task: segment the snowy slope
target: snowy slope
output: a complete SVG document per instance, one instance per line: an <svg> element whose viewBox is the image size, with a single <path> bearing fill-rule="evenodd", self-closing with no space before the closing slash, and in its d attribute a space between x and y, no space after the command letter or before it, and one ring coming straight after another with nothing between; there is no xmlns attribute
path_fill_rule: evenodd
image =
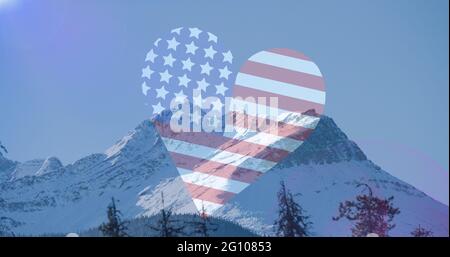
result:
<svg viewBox="0 0 450 257"><path fill-rule="evenodd" d="M3 224L16 233L25 234L64 233L71 231L80 231L94 227L104 221L106 207L113 195L118 200L120 208L126 218L157 214L161 207L160 192L164 192L166 206L171 206L176 213L192 213L196 210L163 144L151 122L146 120L102 154L93 154L62 168L55 161L51 161L42 172L37 173L44 165L25 176L15 176L11 168L22 164L1 165L7 161L0 155L0 174L8 174L10 179L0 180L0 216L8 220L8 224ZM337 215L337 208L340 201L353 199L360 191L354 187L356 182L365 182L371 185L378 196L395 196L394 203L402 212L395 220L396 226L391 235L407 235L418 225L431 229L435 235L448 235L448 207L432 199L413 187L395 178L368 160L359 147L346 136L329 117L323 117L311 137L291 155L233 199L217 212L217 216L227 218L262 234L273 234L272 225L276 215L276 193L279 188L279 181L284 180L289 188L311 217L315 235L335 235L344 236L350 234L349 224L344 221L334 222L331 217Z"/></svg>
<svg viewBox="0 0 450 257"><path fill-rule="evenodd" d="M139 198L139 193L147 187L153 188L166 179L173 179L178 174L167 157L167 153L149 120L145 121L103 154L97 154L91 155L65 167L65 172L53 172L37 176L26 176L6 182L0 183L0 217L8 217L22 225L9 228L17 234L31 234L54 233L86 229L96 226L105 220L105 208L113 196L121 203L122 211L126 217L135 217L145 211L137 205ZM178 187L183 188L182 183Z"/></svg>
<svg viewBox="0 0 450 257"><path fill-rule="evenodd" d="M23 163L19 163L15 168L12 174L11 173L11 178L12 180L22 178L22 177L35 175L38 170L40 169L43 164L45 160L43 159L35 159L33 160L27 161Z"/></svg>
<svg viewBox="0 0 450 257"><path fill-rule="evenodd" d="M317 235L328 235L335 236L350 235L350 225L342 220L338 222L332 220L332 216L337 216L339 202L346 200L351 200L362 191L354 187L357 182L364 182L372 186L376 195L388 197L393 195L395 206L400 208L401 214L395 218L396 227L389 234L395 236L406 235L419 225L432 230L437 235L448 235L448 207L433 200L414 188L398 180L381 170L375 170L373 164L367 161L361 162L350 161L333 164L317 165L309 165L284 169L277 169L263 177L255 187L250 187L244 194L240 194L222 209L218 215L236 221L246 227L254 227L258 231L263 231L270 235L273 231L272 225L277 216L273 210L278 208L276 194L278 188L273 186L277 181L283 180L310 217L313 224L313 232Z"/></svg>

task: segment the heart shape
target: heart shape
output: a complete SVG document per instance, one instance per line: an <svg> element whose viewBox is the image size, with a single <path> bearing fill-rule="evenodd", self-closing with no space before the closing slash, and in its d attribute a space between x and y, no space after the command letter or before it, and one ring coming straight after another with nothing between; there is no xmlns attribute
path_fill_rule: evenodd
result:
<svg viewBox="0 0 450 257"><path fill-rule="evenodd" d="M159 49L149 52L148 56L154 57L155 52L162 53L164 64L160 63L163 68L159 67L153 58L151 69L162 73L172 52L176 60L169 73L187 77L191 83L183 92L186 98L174 105L164 101L165 110L170 106L171 111L163 111L156 118L154 123L181 176L198 210L205 214L211 214L281 161L302 144L316 126L324 109L325 99L325 90L323 78L316 64L303 54L289 49L273 49L259 52L249 58L240 69L233 84L233 77L228 68L231 64L232 57L231 52L218 45L217 38L210 33L194 28L172 30L171 37L162 48L167 50L176 44L172 41L184 42L185 46L172 48L168 53ZM200 106L196 105L196 94L188 91L196 88L204 89L199 92L207 98L218 94L220 102L219 109L213 102L200 99ZM167 87L173 86L170 92L179 90L182 79L175 80L166 79ZM190 59L194 60L193 69L188 71L176 63ZM207 118L212 118L214 130L204 128ZM189 44L201 46L201 51L189 51ZM164 74L155 77L163 83ZM222 94L233 86L233 93ZM182 126L178 126L181 120L189 120ZM209 115L209 112L216 114L220 110L220 116ZM202 82L206 80L208 85L205 89ZM210 68L210 73L206 74L205 67ZM193 128L201 124L199 131ZM172 98L178 98L175 92ZM226 96L231 96L228 103ZM144 67L143 76L147 74ZM176 70L177 64L181 71ZM205 114L204 107L209 111ZM174 118L177 113L182 114ZM189 115L183 116L187 111Z"/></svg>

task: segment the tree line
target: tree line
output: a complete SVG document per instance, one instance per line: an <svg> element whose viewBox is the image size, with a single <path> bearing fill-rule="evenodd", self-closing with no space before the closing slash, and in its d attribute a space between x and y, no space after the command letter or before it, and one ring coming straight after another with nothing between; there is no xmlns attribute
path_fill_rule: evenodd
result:
<svg viewBox="0 0 450 257"><path fill-rule="evenodd" d="M158 236L163 237L190 236L198 236L209 237L212 233L218 229L218 224L214 223L206 213L204 206L203 205L201 210L197 215L193 216L192 220L183 222L173 217L173 213L171 209L164 206L164 196L161 192L161 198L162 206L159 217L156 224L148 224L147 227L155 232ZM122 214L116 207L116 201L113 197L107 208L107 222L100 225L99 230L102 232L103 236L112 237L120 237L129 236L128 231L127 222L122 220Z"/></svg>
<svg viewBox="0 0 450 257"><path fill-rule="evenodd" d="M331 219L337 222L342 219L346 219L352 223L351 231L353 237L361 237L374 236L385 237L389 236L389 231L395 227L394 219L400 212L399 208L394 207L393 196L386 198L381 198L375 195L371 187L368 184L360 183L355 186L362 189L361 194L357 195L354 200L347 200L339 203L337 215ZM305 210L295 199L290 190L286 186L282 180L277 194L278 204L278 217L274 223L274 231L277 236L282 237L307 237L313 235L312 228L311 216L307 215ZM211 236L212 232L217 230L218 226L211 221L206 212L204 207L191 221L184 222L182 226L180 221L173 217L171 208L164 207L164 195L161 193L162 208L156 224L149 224L148 228L156 232L156 234L162 237L189 236L202 236L206 237ZM127 222L122 220L121 213L116 206L116 202L113 197L111 202L107 208L107 222L102 224L99 228L104 236L114 237L129 236L127 233ZM433 232L419 225L410 234L415 237L426 237L433 236ZM190 232L186 232L186 228L190 228Z"/></svg>

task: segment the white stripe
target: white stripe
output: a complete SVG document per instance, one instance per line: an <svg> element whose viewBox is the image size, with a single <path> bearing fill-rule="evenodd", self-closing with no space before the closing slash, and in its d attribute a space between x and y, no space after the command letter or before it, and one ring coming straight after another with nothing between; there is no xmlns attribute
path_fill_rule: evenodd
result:
<svg viewBox="0 0 450 257"><path fill-rule="evenodd" d="M292 57L270 52L262 51L250 57L250 61L261 63L286 69L309 74L322 77L322 75L319 69L316 64L310 61L300 59Z"/></svg>
<svg viewBox="0 0 450 257"><path fill-rule="evenodd" d="M203 209L204 209L206 214L209 215L210 215L216 210L223 206L224 205L212 202L194 198L192 198L192 199L194 203L197 208L197 210L201 212L202 210Z"/></svg>
<svg viewBox="0 0 450 257"><path fill-rule="evenodd" d="M224 132L223 136L226 137L243 141L250 143L262 145L291 152L298 148L303 142L303 141L298 140L287 137L284 137L268 133L252 130L248 128L243 128L234 126L234 132ZM232 125L227 124L228 127L232 127ZM229 131L228 129L225 131Z"/></svg>
<svg viewBox="0 0 450 257"><path fill-rule="evenodd" d="M231 165L253 170L261 172L265 172L269 170L278 163L262 159L252 158L252 157L230 152L195 144L166 137L161 137L168 151L190 156L199 158L206 159L228 165Z"/></svg>
<svg viewBox="0 0 450 257"><path fill-rule="evenodd" d="M228 107L229 112L228 114L234 111L244 113L244 109L246 114L256 117L261 118L265 118L277 121L278 122L283 122L292 125L296 126L300 126L306 128L314 129L319 121L320 117L311 116L289 111L282 109L259 104L257 104L235 98L233 98L229 109ZM263 109L266 108L266 113L260 113L257 109ZM256 108L248 108L253 104L255 104Z"/></svg>
<svg viewBox="0 0 450 257"><path fill-rule="evenodd" d="M272 93L301 100L304 100L320 104L325 104L325 92L309 88L299 86L283 82L260 77L247 74L243 73L238 73L237 75L235 84L241 86L254 89Z"/></svg>
<svg viewBox="0 0 450 257"><path fill-rule="evenodd" d="M177 168L184 182L190 183L195 185L207 187L219 190L230 192L238 194L250 184L243 182L225 178L199 172L197 172L182 168Z"/></svg>

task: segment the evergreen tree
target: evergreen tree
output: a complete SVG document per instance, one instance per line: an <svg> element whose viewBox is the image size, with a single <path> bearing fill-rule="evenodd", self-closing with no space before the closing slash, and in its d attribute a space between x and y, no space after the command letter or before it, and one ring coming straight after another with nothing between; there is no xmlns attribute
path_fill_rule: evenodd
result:
<svg viewBox="0 0 450 257"><path fill-rule="evenodd" d="M419 225L416 229L411 232L411 235L414 237L432 237L433 235L432 231L428 230L424 228L423 228Z"/></svg>
<svg viewBox="0 0 450 257"><path fill-rule="evenodd" d="M293 196L290 191L286 189L284 182L281 182L281 187L278 193L279 215L278 220L275 221L276 231L277 236L292 237L304 237L310 235L309 231L312 224L309 220L309 216L304 215L304 211L300 205L294 201Z"/></svg>
<svg viewBox="0 0 450 257"><path fill-rule="evenodd" d="M356 201L349 201L341 202L339 206L339 215L332 219L336 221L342 218L345 218L351 221L356 221L355 225L352 229L352 235L358 237L365 237L370 233L375 233L381 237L388 236L388 231L396 226L392 223L394 216L400 213L399 209L393 207L393 196L386 199L381 199L373 195L372 189L366 184L358 184L357 187L364 186L369 192L369 194L364 194L356 196Z"/></svg>
<svg viewBox="0 0 450 257"><path fill-rule="evenodd" d="M194 220L190 223L193 227L193 232L194 234L198 234L204 237L208 237L210 236L210 232L217 231L218 227L217 224L213 223L207 214L203 204L202 205L202 209L199 214L198 216L194 216Z"/></svg>
<svg viewBox="0 0 450 257"><path fill-rule="evenodd" d="M179 221L172 218L172 212L170 208L166 210L164 204L164 198L163 193L161 193L162 205L162 207L160 215L161 216L159 220L158 221L156 226L150 226L151 229L158 232L161 237L173 237L181 235L185 235L184 231L185 227L183 226L178 226Z"/></svg>
<svg viewBox="0 0 450 257"><path fill-rule="evenodd" d="M121 217L121 213L116 207L115 199L113 197L112 200L110 204L108 205L107 210L107 216L108 220L107 222L102 224L99 228L103 235L109 237L120 237L129 236L126 232L127 229L126 222L122 221Z"/></svg>

